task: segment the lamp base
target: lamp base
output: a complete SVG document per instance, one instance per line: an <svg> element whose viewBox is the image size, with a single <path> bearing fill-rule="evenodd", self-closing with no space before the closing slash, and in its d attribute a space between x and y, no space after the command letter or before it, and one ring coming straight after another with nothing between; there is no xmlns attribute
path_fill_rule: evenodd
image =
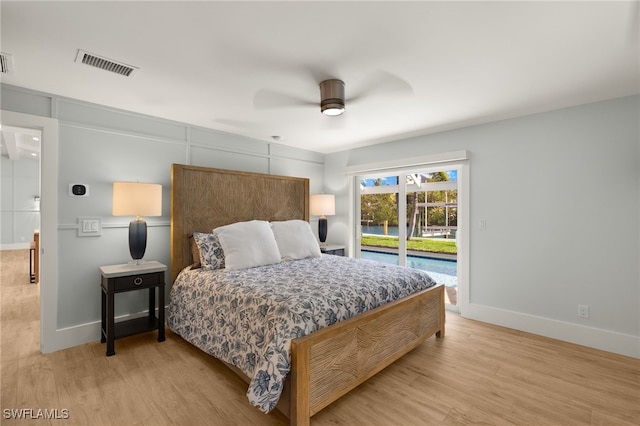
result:
<svg viewBox="0 0 640 426"><path fill-rule="evenodd" d="M318 234L321 245L325 243L327 236L327 218L323 216L322 215L319 219L318 226Z"/></svg>
<svg viewBox="0 0 640 426"><path fill-rule="evenodd" d="M135 264L141 263L140 259L142 259L146 250L147 234L147 224L143 219L139 217L129 223L129 246L130 254Z"/></svg>

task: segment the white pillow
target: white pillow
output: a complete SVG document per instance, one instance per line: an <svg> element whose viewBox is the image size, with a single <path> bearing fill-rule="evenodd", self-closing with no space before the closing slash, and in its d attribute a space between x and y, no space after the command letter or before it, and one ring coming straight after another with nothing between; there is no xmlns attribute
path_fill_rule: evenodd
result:
<svg viewBox="0 0 640 426"><path fill-rule="evenodd" d="M308 222L301 220L291 220L287 221L271 222L271 227L281 255L282 260L293 260L314 257L321 257L321 253L319 245Z"/></svg>
<svg viewBox="0 0 640 426"><path fill-rule="evenodd" d="M240 222L216 228L212 232L217 235L225 255L225 269L230 270L236 270L277 263L281 262L281 256L275 239L268 222L255 220L247 222Z"/></svg>

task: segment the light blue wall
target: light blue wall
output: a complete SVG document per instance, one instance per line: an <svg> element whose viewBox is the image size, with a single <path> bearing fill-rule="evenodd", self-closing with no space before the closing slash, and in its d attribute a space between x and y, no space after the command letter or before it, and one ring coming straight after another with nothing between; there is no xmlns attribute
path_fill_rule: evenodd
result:
<svg viewBox="0 0 640 426"><path fill-rule="evenodd" d="M58 287L57 325L58 329L88 326L95 327L100 318L99 266L130 261L128 249L128 218L111 216L112 181L119 180L158 183L163 185L163 216L147 218L149 229L145 259L153 259L170 265L170 172L172 163L177 163L310 178L310 193L322 192L324 155L276 144L105 107L6 85L1 85L1 109L16 112L58 119L58 245L57 249ZM136 314L145 310L147 301L145 292L130 292L116 296L116 315ZM102 217L103 228L101 237L77 237L78 216ZM68 188L70 183L82 183L89 187L89 197L71 197ZM94 340L100 337L96 331Z"/></svg>
<svg viewBox="0 0 640 426"><path fill-rule="evenodd" d="M598 347L594 340L610 336L614 345L629 347L606 348L640 357L640 97L634 96L591 104L330 154L325 157L325 187L338 195L337 206L346 206L348 193L344 173L347 167L389 160L410 159L416 156L468 150L470 175L470 225L469 305L466 314L471 317ZM348 238L346 211L330 220L330 235ZM578 304L590 305L590 319L577 318ZM479 230L480 219L486 219L486 230ZM579 334L585 338L572 339Z"/></svg>

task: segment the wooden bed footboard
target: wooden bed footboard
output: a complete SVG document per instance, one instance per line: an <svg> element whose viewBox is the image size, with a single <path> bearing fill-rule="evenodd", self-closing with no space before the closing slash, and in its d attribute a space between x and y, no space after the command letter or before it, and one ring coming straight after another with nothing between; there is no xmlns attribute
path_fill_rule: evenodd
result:
<svg viewBox="0 0 640 426"><path fill-rule="evenodd" d="M292 341L291 357L289 417L291 425L309 425L312 416L435 334L439 337L443 337L445 328L444 285L439 285L410 296L382 306L308 335Z"/></svg>

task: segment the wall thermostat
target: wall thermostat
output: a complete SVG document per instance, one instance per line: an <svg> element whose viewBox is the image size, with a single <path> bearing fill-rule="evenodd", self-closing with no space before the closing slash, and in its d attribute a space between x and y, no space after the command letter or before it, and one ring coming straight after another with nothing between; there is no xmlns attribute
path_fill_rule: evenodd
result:
<svg viewBox="0 0 640 426"><path fill-rule="evenodd" d="M84 184L69 184L69 196L85 197L89 195L89 186Z"/></svg>

